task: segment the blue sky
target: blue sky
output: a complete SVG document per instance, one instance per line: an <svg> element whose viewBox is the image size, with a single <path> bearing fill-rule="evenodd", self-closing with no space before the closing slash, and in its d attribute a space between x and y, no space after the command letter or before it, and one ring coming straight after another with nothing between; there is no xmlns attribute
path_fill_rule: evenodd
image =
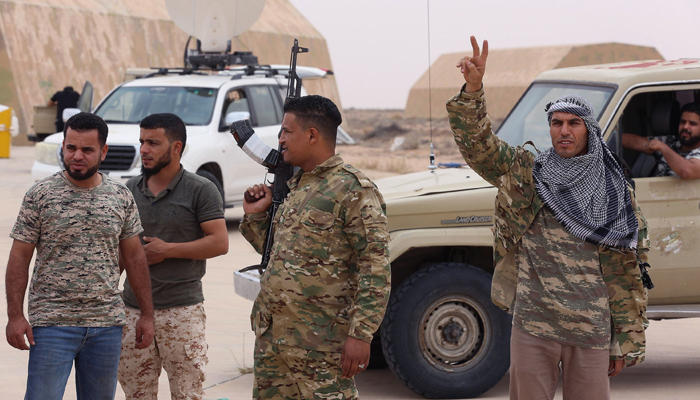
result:
<svg viewBox="0 0 700 400"><path fill-rule="evenodd" d="M410 88L440 54L471 51L468 37L473 34L480 40L488 39L491 48L504 48L612 42L616 42L655 47L667 59L700 57L700 0L649 1L595 0L576 2L541 0L430 0L399 0L289 0L327 40L343 106L347 108L404 108ZM428 8L430 15L430 30L428 30Z"/></svg>

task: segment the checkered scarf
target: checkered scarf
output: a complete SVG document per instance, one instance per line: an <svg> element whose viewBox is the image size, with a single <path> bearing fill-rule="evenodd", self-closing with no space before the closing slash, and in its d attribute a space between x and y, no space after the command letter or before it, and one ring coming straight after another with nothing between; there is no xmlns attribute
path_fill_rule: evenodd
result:
<svg viewBox="0 0 700 400"><path fill-rule="evenodd" d="M588 131L588 150L587 154L566 159L561 157L551 148L541 153L536 157L533 173L537 191L544 203L551 208L557 219L571 234L580 239L589 241L598 245L627 249L634 249L637 245L638 222L631 205L631 197L621 168L602 138L601 129L590 104L580 96L570 95L549 104L545 109L550 123L554 112L563 112L572 114L582 118Z"/></svg>

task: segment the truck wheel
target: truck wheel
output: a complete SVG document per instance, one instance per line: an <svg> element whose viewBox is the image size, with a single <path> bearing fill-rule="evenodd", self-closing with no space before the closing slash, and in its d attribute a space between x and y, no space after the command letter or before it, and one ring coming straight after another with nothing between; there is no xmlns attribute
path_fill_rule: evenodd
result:
<svg viewBox="0 0 700 400"><path fill-rule="evenodd" d="M224 192L222 184L218 180L215 175L208 171L204 170L199 170L196 174L207 179L214 183L214 184L218 190L221 196L224 207L224 209L226 204L225 199Z"/></svg>
<svg viewBox="0 0 700 400"><path fill-rule="evenodd" d="M509 367L511 318L508 314L494 305L490 299L491 275L470 265L458 263L437 263L418 271L403 282L392 294L381 329L382 348L389 367L404 384L415 392L429 398L470 398L478 396L493 387L505 374Z"/></svg>

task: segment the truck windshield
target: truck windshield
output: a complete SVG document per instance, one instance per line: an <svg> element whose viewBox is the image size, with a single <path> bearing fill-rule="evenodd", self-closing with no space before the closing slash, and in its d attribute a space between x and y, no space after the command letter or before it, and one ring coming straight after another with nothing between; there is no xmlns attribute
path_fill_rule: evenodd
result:
<svg viewBox="0 0 700 400"><path fill-rule="evenodd" d="M137 124L146 116L157 113L172 113L178 116L188 125L208 125L211 120L217 95L217 89L196 87L169 87L122 87L116 90L95 110L95 114L101 117L108 123L114 123Z"/></svg>
<svg viewBox="0 0 700 400"><path fill-rule="evenodd" d="M567 95L576 94L588 100L595 110L598 121L616 88L607 86L579 85L564 83L534 83L527 91L516 106L498 129L497 135L512 146L519 146L531 140L539 150L543 151L551 147L551 141L547 117L544 109L547 104Z"/></svg>

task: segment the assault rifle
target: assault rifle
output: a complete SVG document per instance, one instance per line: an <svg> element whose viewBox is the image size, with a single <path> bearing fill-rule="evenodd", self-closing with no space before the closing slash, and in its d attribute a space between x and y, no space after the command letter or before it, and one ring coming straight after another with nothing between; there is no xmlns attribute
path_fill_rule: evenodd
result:
<svg viewBox="0 0 700 400"><path fill-rule="evenodd" d="M294 168L285 162L281 153L281 146L276 150L264 143L255 133L248 119L236 121L231 125L231 131L238 145L255 161L268 168L268 173L273 174L274 178L272 185L272 205L268 208L269 226L266 233L261 263L241 269L240 272L256 269L262 274L270 259L274 233L272 228L275 215L279 207L283 203L289 192L287 181L294 175ZM296 37L291 51L287 93L285 100L285 104L292 99L300 97L302 84L302 80L297 74L296 70L297 54L309 52L309 48L299 47ZM258 201L246 191L243 196L248 203Z"/></svg>

